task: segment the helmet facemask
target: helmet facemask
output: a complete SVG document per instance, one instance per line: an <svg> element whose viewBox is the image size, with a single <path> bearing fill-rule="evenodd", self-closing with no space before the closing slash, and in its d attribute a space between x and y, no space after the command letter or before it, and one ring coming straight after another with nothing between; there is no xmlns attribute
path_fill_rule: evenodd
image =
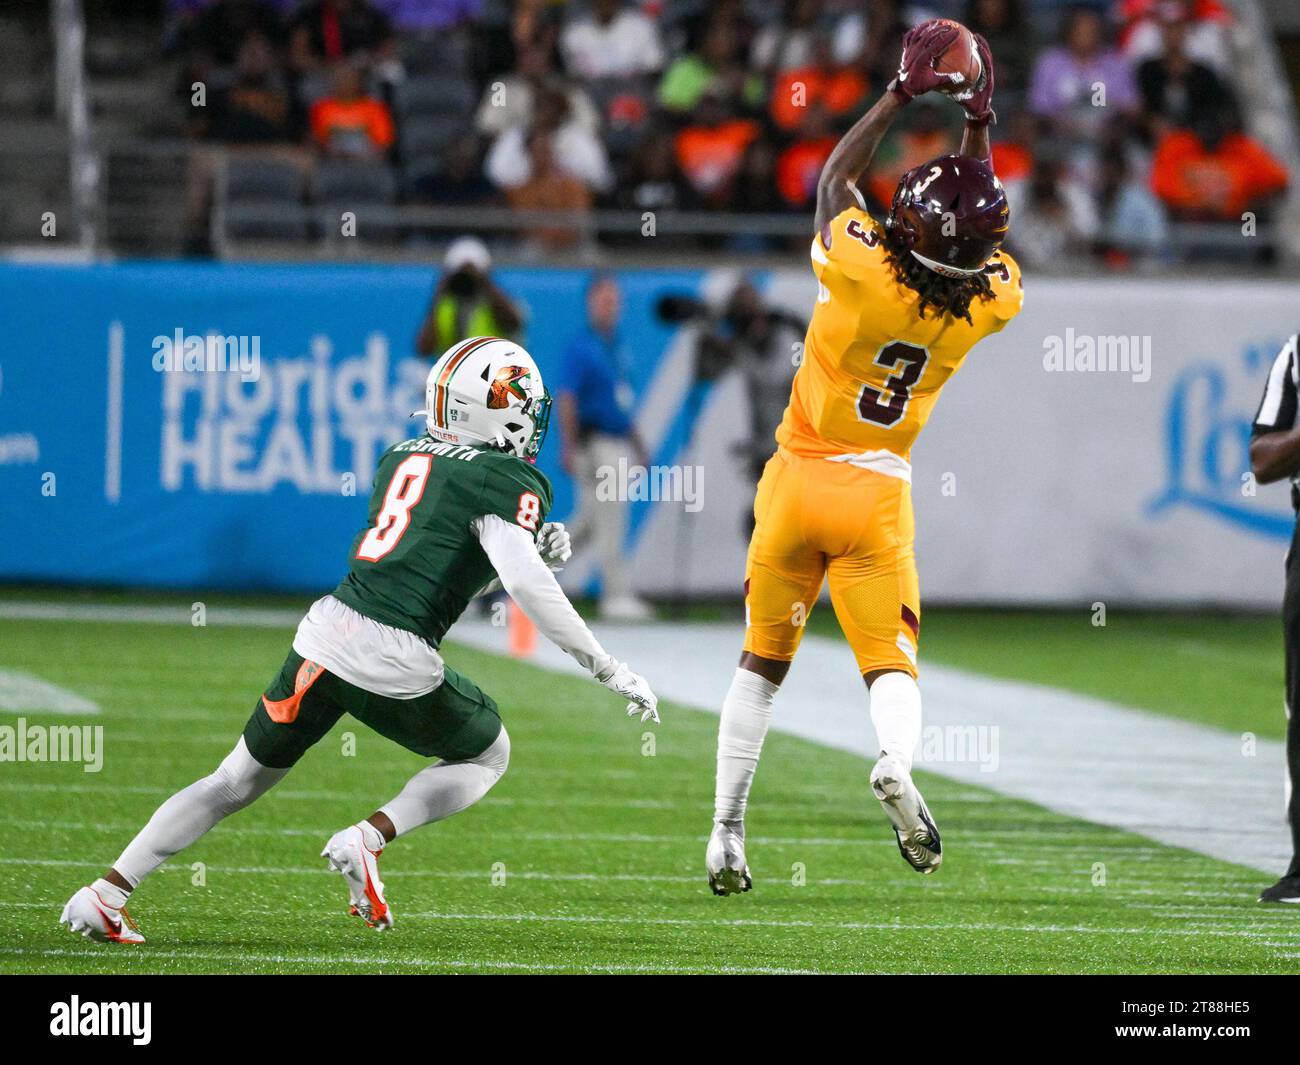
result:
<svg viewBox="0 0 1300 1065"><path fill-rule="evenodd" d="M543 387L543 394L539 397L530 397L523 410L524 415L531 418L533 427L532 433L525 445L522 457L529 460L535 460L541 449L549 427L552 404L552 398L548 390Z"/></svg>

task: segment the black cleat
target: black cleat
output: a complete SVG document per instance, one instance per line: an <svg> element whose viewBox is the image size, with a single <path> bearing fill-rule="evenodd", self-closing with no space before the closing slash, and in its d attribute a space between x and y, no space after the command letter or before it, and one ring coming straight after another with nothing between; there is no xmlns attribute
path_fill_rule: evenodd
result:
<svg viewBox="0 0 1300 1065"><path fill-rule="evenodd" d="M1291 875L1282 877L1276 884L1260 893L1259 902L1266 903L1287 903L1300 904L1300 875Z"/></svg>

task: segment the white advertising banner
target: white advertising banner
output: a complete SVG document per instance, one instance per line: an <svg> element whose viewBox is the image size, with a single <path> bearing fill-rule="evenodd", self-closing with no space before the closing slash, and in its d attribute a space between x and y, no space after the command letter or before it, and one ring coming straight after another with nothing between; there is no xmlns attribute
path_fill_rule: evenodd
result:
<svg viewBox="0 0 1300 1065"><path fill-rule="evenodd" d="M1247 475L1250 426L1272 358L1300 325L1300 283L1121 279L1089 281L1028 279L1024 311L1004 332L979 344L948 386L912 453L923 602L938 603L1275 607L1281 600L1284 556L1294 524L1286 484L1255 487ZM702 479L702 506L653 506L636 537L636 581L646 593L739 593L752 485L734 452L746 425L744 387L732 374L710 391L682 462L698 466ZM685 394L690 362L690 337L683 332L668 353L645 409L649 420L678 408ZM772 301L805 316L813 304L814 282L806 271L771 276L765 290Z"/></svg>

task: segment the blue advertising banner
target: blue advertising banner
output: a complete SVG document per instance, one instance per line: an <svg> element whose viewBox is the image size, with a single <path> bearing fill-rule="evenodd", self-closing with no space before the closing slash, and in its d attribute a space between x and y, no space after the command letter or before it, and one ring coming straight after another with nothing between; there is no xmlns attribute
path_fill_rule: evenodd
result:
<svg viewBox="0 0 1300 1065"><path fill-rule="evenodd" d="M364 523L374 461L387 445L423 431L408 413L421 407L429 360L414 355L414 338L428 305L436 271L414 267L130 263L84 266L0 265L0 311L5 341L0 360L0 497L3 501L0 578L224 589L324 589L341 576L350 539ZM566 344L584 322L584 270L498 270L496 281L529 309L526 342L546 377L554 377ZM672 333L653 316L652 304L665 289L692 290L698 274L635 271L622 278L625 308L623 341L637 356L628 364L633 390L645 389ZM558 431L552 433L539 462L557 486L556 515L572 509L572 490L559 467Z"/></svg>

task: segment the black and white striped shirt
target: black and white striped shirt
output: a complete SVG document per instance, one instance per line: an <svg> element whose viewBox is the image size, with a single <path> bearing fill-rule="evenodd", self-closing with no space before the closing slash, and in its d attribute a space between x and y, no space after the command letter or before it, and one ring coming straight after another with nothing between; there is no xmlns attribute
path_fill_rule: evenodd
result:
<svg viewBox="0 0 1300 1065"><path fill-rule="evenodd" d="M1267 433L1293 429L1297 425L1298 402L1300 395L1300 335L1292 335L1273 361L1252 429L1252 438ZM1300 508L1300 498L1297 494L1300 478L1300 473L1292 476L1293 499Z"/></svg>
<svg viewBox="0 0 1300 1065"><path fill-rule="evenodd" d="M1265 433L1290 430L1295 427L1297 414L1297 400L1300 389L1300 360L1297 356L1300 345L1300 336L1292 335L1273 361L1262 398L1254 420L1252 435L1257 436Z"/></svg>

